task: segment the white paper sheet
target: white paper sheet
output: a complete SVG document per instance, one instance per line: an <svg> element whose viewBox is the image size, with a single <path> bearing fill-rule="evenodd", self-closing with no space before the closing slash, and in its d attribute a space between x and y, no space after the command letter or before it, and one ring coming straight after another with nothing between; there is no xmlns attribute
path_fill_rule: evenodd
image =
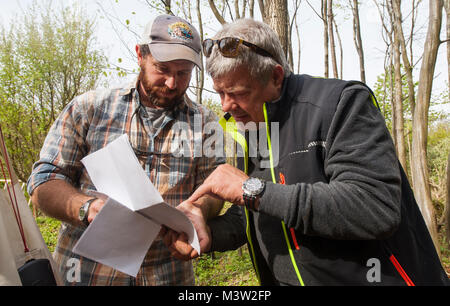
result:
<svg viewBox="0 0 450 306"><path fill-rule="evenodd" d="M200 248L197 234L190 220L180 211L164 202L160 194L149 179L139 163L129 143L126 133L103 148L81 159L97 191L110 197L93 221L85 231L75 246L73 252L114 268L120 271L135 277L149 248L159 232L162 223L178 232L185 232L193 248L200 254Z"/></svg>

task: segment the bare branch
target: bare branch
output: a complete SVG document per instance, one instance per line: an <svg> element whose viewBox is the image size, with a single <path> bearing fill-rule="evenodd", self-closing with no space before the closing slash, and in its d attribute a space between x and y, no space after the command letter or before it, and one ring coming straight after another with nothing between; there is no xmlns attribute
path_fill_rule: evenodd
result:
<svg viewBox="0 0 450 306"><path fill-rule="evenodd" d="M118 30L115 25L117 23L112 20L113 19L114 19L122 26L128 29L129 31L129 28L121 22L121 20L117 18L119 17L113 16L106 11L101 4L97 1L97 4L100 8L110 23L110 24L118 39L128 52L132 59L135 59L136 57L135 53L131 50L129 44L123 40L122 36ZM137 37L139 37L139 35L137 35L137 33L130 31Z"/></svg>
<svg viewBox="0 0 450 306"><path fill-rule="evenodd" d="M231 8L229 3L228 0L224 0L224 2L228 8L230 13L230 17L233 22L235 19L233 16Z"/></svg>
<svg viewBox="0 0 450 306"><path fill-rule="evenodd" d="M310 4L308 0L306 0L307 3L318 17L322 20L323 20L323 16L322 18L321 14L318 13L314 7Z"/></svg>
<svg viewBox="0 0 450 306"><path fill-rule="evenodd" d="M163 4L165 8L165 13L169 14L174 16L175 14L172 12L171 7L171 0L160 0Z"/></svg>
<svg viewBox="0 0 450 306"><path fill-rule="evenodd" d="M223 17L222 16L217 9L217 8L213 0L208 0L209 5L213 13L216 18L222 25L227 23Z"/></svg>

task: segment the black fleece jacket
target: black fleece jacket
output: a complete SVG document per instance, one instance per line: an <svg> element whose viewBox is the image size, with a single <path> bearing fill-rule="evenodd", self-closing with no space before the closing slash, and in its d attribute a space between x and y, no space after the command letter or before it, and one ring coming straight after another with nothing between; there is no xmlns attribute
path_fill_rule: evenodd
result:
<svg viewBox="0 0 450 306"><path fill-rule="evenodd" d="M259 211L250 213L249 219L258 270L263 285L298 285L299 281L294 271L284 237L281 220L296 233L289 237L300 273L306 285L343 284L375 285L380 284L404 284L404 280L396 272L385 255L386 249L381 241L390 237L397 232L401 222L402 185L401 174L393 143L382 116L372 100L368 88L361 85L349 85L341 93L337 105L331 112L332 116L327 131L322 131L320 120L324 118L320 113L327 110L312 98L301 94L303 84L302 77L292 76L285 81L281 98L269 106L272 116L271 121L280 120L280 155L276 173L287 172L286 185L272 183L270 169L260 168L259 158L249 159L249 175L267 180L266 188L260 200ZM212 233L212 251L223 251L238 248L247 242L245 213L241 207L233 206L225 214L208 222ZM366 275L370 268L367 264L372 257L381 261L381 282L370 283ZM324 89L319 95L328 95L333 92L325 89L337 81L325 80L312 80ZM321 139L312 139L315 134L327 136ZM316 129L311 134L307 129ZM295 249L296 242L300 248Z"/></svg>

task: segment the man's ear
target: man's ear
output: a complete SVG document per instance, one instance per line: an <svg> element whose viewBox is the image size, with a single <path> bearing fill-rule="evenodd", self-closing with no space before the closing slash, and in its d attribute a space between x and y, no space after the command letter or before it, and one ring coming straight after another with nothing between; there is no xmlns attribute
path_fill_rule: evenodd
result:
<svg viewBox="0 0 450 306"><path fill-rule="evenodd" d="M284 77L284 70L282 66L280 65L276 65L273 70L272 73L272 79L275 86L276 87L280 89L281 89L283 83Z"/></svg>
<svg viewBox="0 0 450 306"><path fill-rule="evenodd" d="M141 46L137 45L135 47L138 63L138 65L141 66L142 56L140 49L140 47Z"/></svg>

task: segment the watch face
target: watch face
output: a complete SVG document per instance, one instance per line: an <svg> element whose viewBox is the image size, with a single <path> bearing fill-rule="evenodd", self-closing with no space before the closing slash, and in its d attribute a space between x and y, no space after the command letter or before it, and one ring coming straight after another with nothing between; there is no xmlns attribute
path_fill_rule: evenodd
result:
<svg viewBox="0 0 450 306"><path fill-rule="evenodd" d="M79 220L82 221L83 221L84 218L86 214L86 212L84 208L85 207L82 207L79 212Z"/></svg>
<svg viewBox="0 0 450 306"><path fill-rule="evenodd" d="M262 190L264 186L263 182L260 180L256 178L250 178L244 182L244 186L243 187L245 192L246 192L251 195L255 195L259 194Z"/></svg>

